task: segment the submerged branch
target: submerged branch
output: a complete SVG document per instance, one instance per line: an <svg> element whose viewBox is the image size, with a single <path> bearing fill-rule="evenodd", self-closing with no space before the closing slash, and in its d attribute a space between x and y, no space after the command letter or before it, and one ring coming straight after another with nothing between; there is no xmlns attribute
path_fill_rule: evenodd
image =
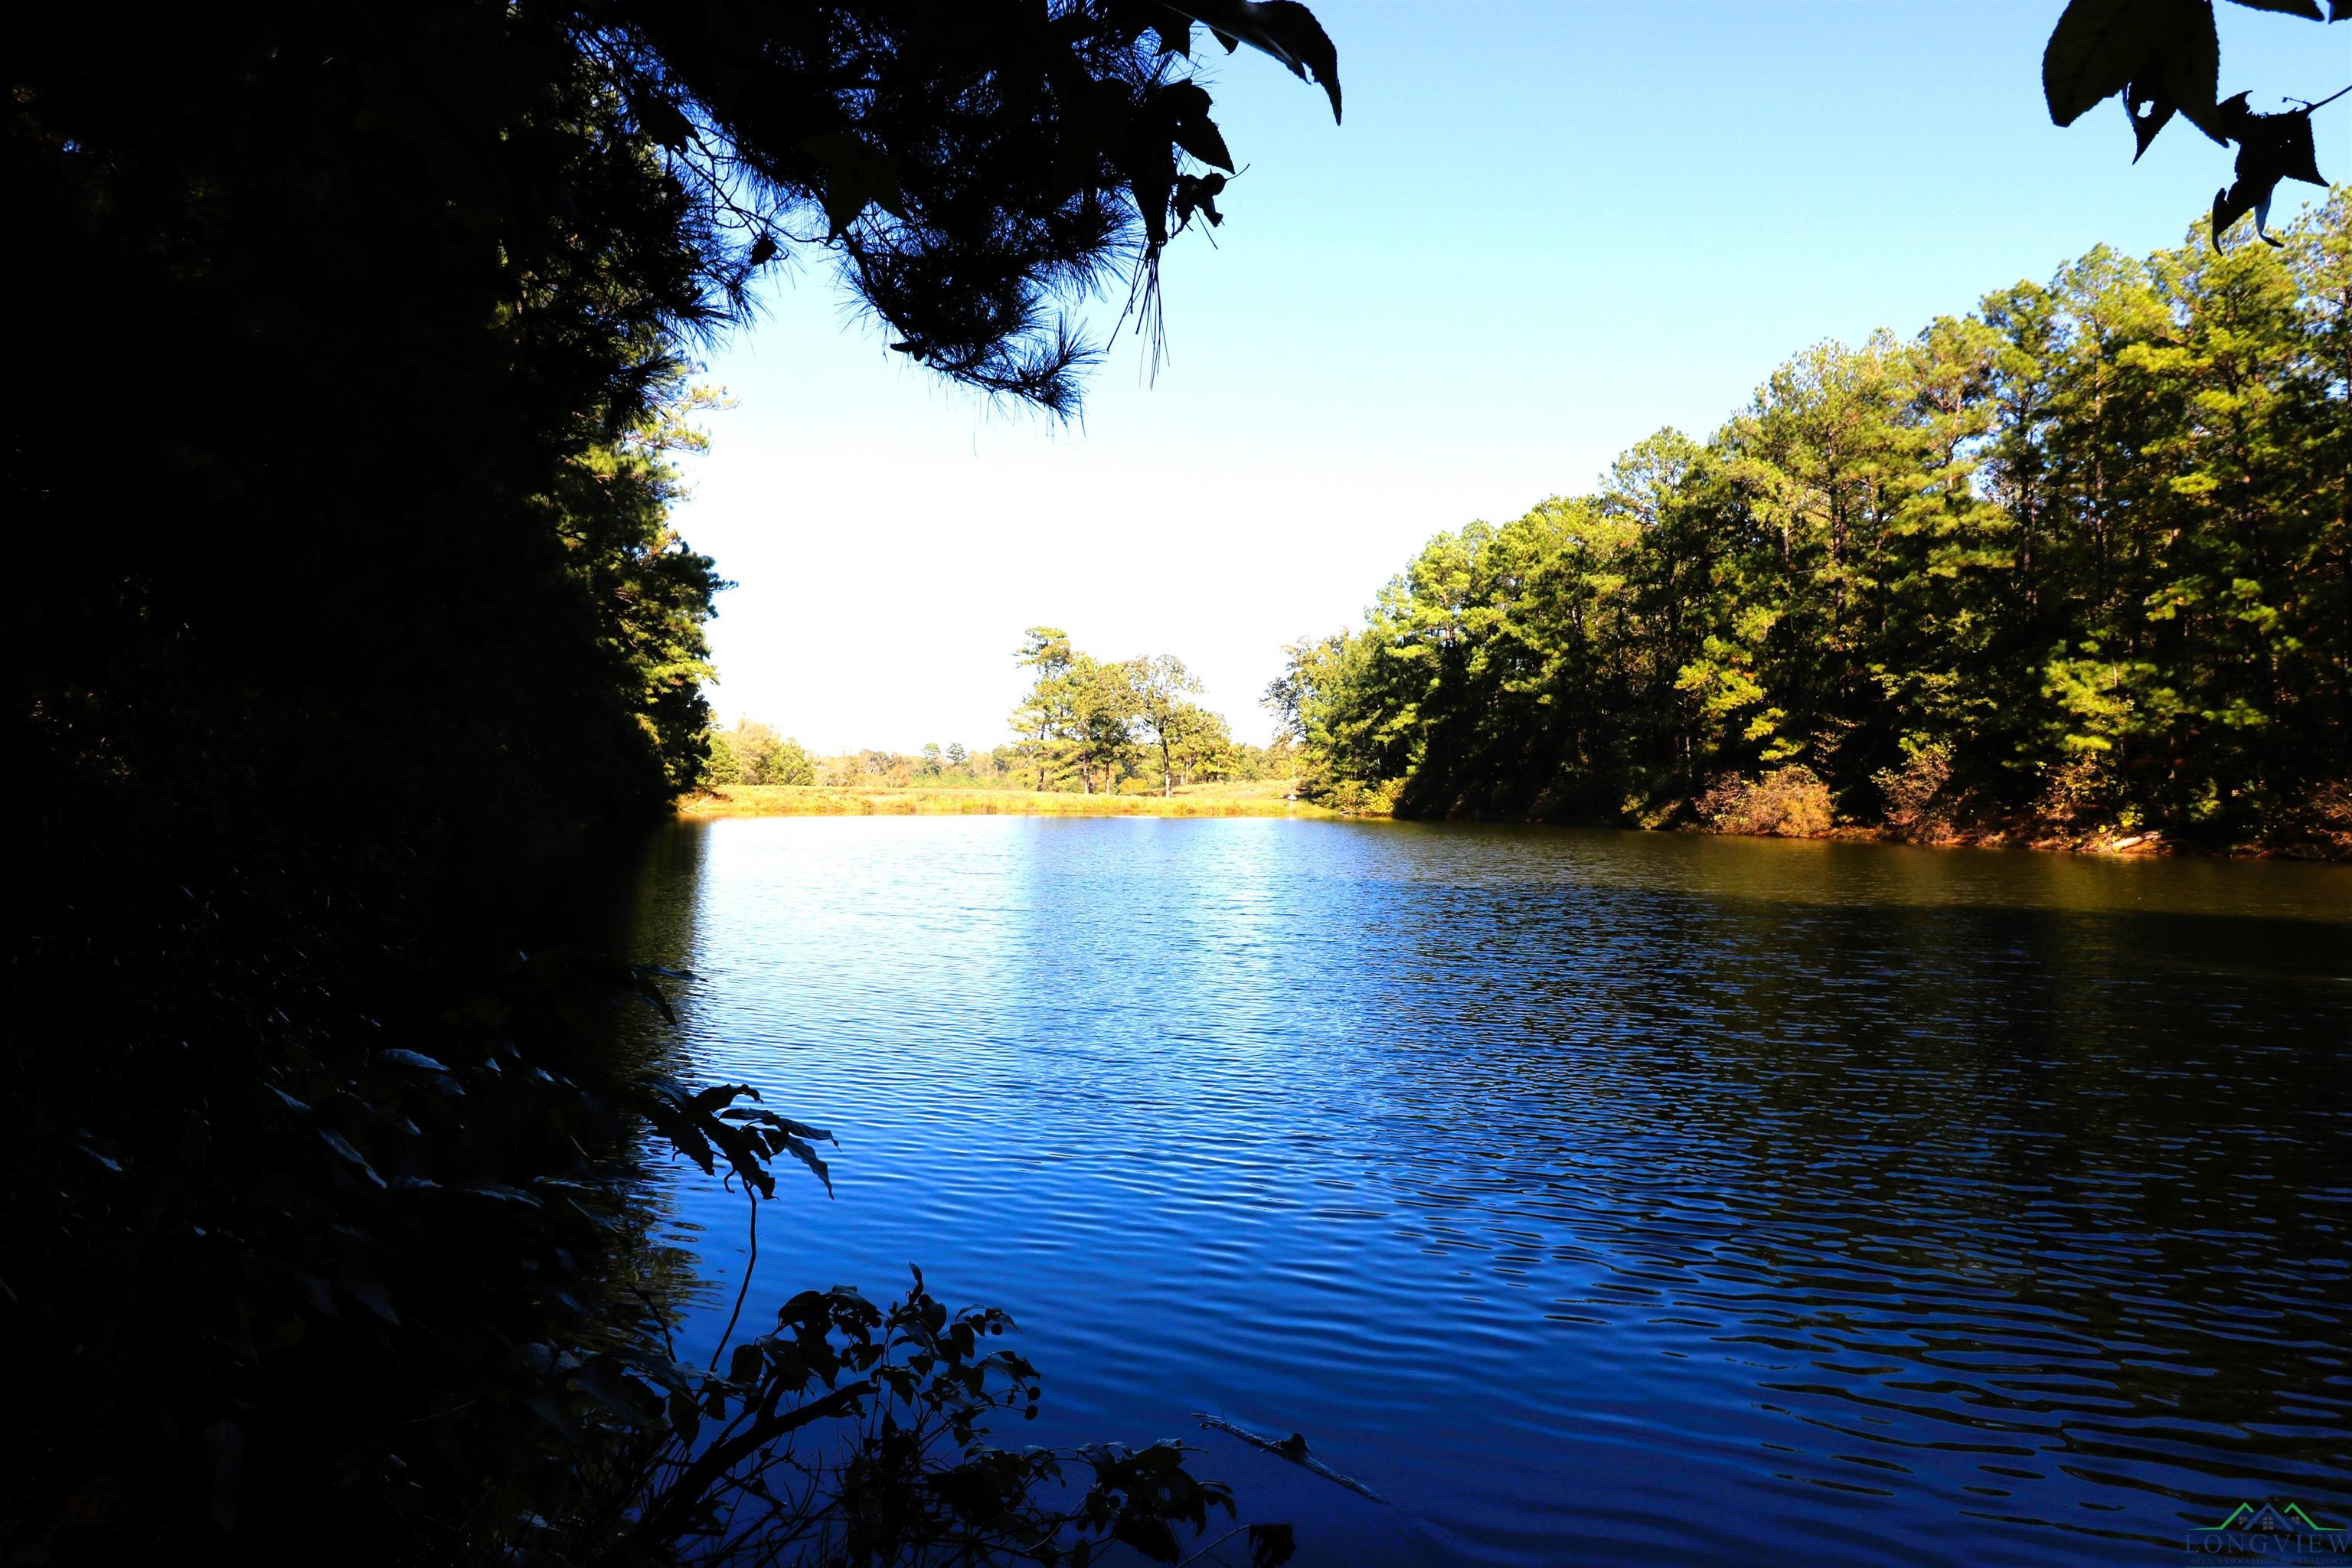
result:
<svg viewBox="0 0 2352 1568"><path fill-rule="evenodd" d="M1263 1450L1279 1456L1331 1482L1375 1502L1386 1504L1389 1500L1364 1484L1328 1466L1310 1455L1304 1436L1295 1433L1286 1439L1268 1438L1221 1417L1204 1413L1193 1412L1204 1429L1218 1430L1237 1437Z"/></svg>

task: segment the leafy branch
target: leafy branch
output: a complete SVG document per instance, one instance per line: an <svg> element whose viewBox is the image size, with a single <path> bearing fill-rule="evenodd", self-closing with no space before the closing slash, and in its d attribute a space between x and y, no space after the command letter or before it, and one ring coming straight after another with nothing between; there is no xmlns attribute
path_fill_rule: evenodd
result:
<svg viewBox="0 0 2352 1568"><path fill-rule="evenodd" d="M2326 186L2318 170L2311 116L2352 88L2288 110L2266 114L2252 109L2248 91L2220 97L2220 48L2212 0L2072 0L2048 39L2042 70L2045 99L2053 123L2069 126L2105 99L2120 99L2136 137L2135 163L2176 116L2185 119L2217 143L2238 146L2232 182L2216 192L2210 217L2210 240L2217 251L2227 230L2252 211L2258 237L2276 246L2266 226L2277 184L2289 179ZM2331 0L2324 15L2317 0L2236 0L2252 8L2331 22L2352 16L2352 0Z"/></svg>
<svg viewBox="0 0 2352 1568"><path fill-rule="evenodd" d="M1116 1545L1161 1563L1209 1563L1244 1549L1253 1568L1278 1568L1294 1550L1287 1525L1239 1524L1186 1555L1180 1526L1201 1538L1217 1512L1235 1518L1231 1489L1192 1474L1184 1444L1000 1448L988 1440L992 1417L1035 1417L1042 1391L1034 1367L1019 1352L992 1345L1013 1329L1012 1318L994 1307L950 1310L929 1293L919 1268L904 1298L879 1308L849 1286L798 1292L777 1310L772 1331L735 1341L756 1258L761 1205L775 1198L774 1161L794 1158L831 1192L830 1171L816 1146L838 1142L830 1132L767 1110L749 1084L694 1085L657 1073L631 1087L623 1099L679 1155L742 1193L749 1208L750 1251L730 1316L705 1365L682 1362L654 1296L634 1290L645 1318L590 1346L524 1345L514 1359L541 1386L528 1404L580 1454L592 1479L582 1503L553 1524L533 1514L531 1561L617 1564L684 1561L752 1565L851 1560L910 1563L1019 1562L1086 1568ZM676 1023L656 968L577 962ZM466 1543L487 1552L496 1545L486 1531Z"/></svg>

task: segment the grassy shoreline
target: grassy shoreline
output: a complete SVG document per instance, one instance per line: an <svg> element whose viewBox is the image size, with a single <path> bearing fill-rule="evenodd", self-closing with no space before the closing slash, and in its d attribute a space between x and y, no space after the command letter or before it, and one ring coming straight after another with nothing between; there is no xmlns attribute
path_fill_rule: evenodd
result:
<svg viewBox="0 0 2352 1568"><path fill-rule="evenodd" d="M989 815L1075 816L1227 817L1333 817L1339 814L1289 796L1286 783L1189 786L1170 796L982 788L795 785L728 785L697 791L677 802L677 815L688 817L806 816Z"/></svg>
<svg viewBox="0 0 2352 1568"><path fill-rule="evenodd" d="M677 800L676 812L681 817L961 815L1096 817L1387 819L1387 813L1343 813L1287 795L1286 783L1265 784L1193 786L1168 797L1004 789L904 786L732 785L701 789ZM1840 824L1820 832L1742 832L1685 822L1659 830L1712 835L1901 844L1929 847L1997 849L2110 858L2170 857L2352 861L2352 854L2337 845L2226 846L2185 842L2154 831L2063 834L2045 828L1948 830L1933 834L1906 833L1884 825ZM1494 816L1466 814L1461 820L1640 829L1633 824L1528 814Z"/></svg>

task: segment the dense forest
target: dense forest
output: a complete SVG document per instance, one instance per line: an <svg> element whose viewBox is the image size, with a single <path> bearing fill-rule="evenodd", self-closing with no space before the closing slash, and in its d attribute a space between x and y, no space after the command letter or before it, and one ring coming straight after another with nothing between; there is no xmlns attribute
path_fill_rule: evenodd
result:
<svg viewBox="0 0 2352 1568"><path fill-rule="evenodd" d="M604 864L706 766L713 564L672 531L670 453L694 441L694 355L748 313L755 278L787 260L820 265L906 359L978 394L1067 414L1098 351L1076 319L1102 292L1151 315L1164 246L1213 221L1232 159L1188 62L1198 16L1339 98L1333 47L1304 7L1003 0L495 5L253 2L179 9L51 6L12 16L0 142L0 275L17 303L0 489L14 553L0 587L21 887L10 908L8 1050L0 1054L0 1315L18 1352L0 1483L0 1554L11 1562L648 1563L900 1554L950 1538L977 1555L1135 1541L1160 1557L1229 1500L1168 1447L1005 1454L987 1447L986 1416L1029 1406L1038 1385L990 1315L824 1290L752 1307L726 1357L681 1361L667 1335L689 1277L645 1239L644 1163L686 1159L764 1200L781 1157L821 1203L824 1135L618 1029L616 1008L661 1015L669 980L603 949ZM799 1432L790 1485L767 1485Z"/></svg>
<svg viewBox="0 0 2352 1568"><path fill-rule="evenodd" d="M1591 494L1548 500L1514 521L1440 533L1382 591L1360 629L1297 644L1268 700L1307 747L1316 794L1348 806L1433 815L1496 814L1812 835L1846 823L1914 837L2104 842L2147 837L2187 845L2337 854L2352 851L2352 194L2340 187L2271 247L2247 235L2220 249L2200 227L2183 247L2138 259L2097 248L2043 284L2019 282L1916 334L1810 348L1773 372L1749 405L1705 442L1665 429L1624 452Z"/></svg>

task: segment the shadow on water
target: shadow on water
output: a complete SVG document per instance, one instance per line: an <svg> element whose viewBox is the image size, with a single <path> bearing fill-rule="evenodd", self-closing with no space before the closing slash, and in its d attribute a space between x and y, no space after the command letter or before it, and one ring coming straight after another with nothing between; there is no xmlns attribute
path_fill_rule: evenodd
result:
<svg viewBox="0 0 2352 1568"><path fill-rule="evenodd" d="M1007 1439L1169 1436L1197 1408L1314 1438L1318 1454L1398 1500L1386 1511L1204 1435L1258 1518L1293 1516L1317 1561L1619 1562L1646 1550L1672 1561L2140 1562L2248 1497L2291 1496L2326 1520L2352 1514L2352 1293L2344 1245L2352 1149L2352 876L2330 867L2140 862L1455 826L913 818L682 824L652 847L634 907L634 952L687 968L685 1048L703 1073L748 1079L844 1135L834 1204L814 1199L763 1245L757 1284L897 1283L910 1258L946 1291L1010 1307L1047 1376L1046 1416ZM736 1210L689 1172L673 1192L675 1227L723 1299L742 1260Z"/></svg>

